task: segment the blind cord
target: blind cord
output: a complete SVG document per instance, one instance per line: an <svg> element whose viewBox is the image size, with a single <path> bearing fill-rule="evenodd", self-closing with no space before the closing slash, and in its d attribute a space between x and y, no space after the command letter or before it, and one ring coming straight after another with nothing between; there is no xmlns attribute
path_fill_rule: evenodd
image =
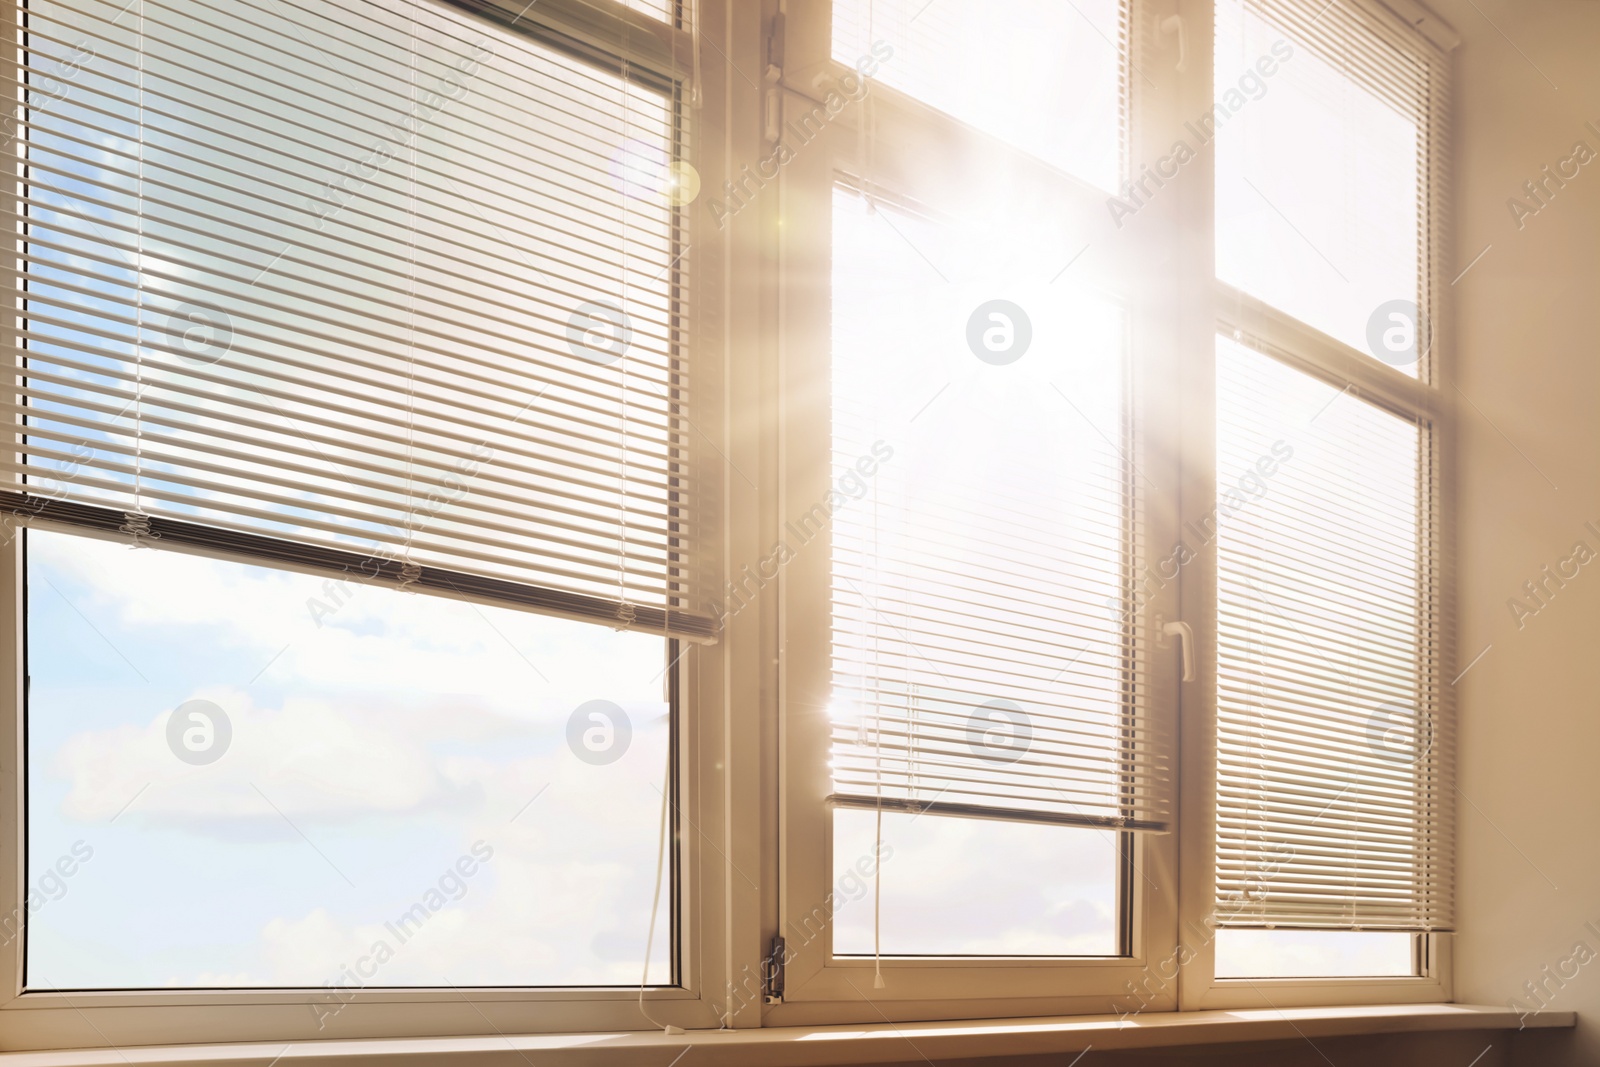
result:
<svg viewBox="0 0 1600 1067"><path fill-rule="evenodd" d="M648 982L650 959L665 867L665 854L669 832L668 807L668 792L672 785L671 763L672 747L669 743L666 771L661 792L661 811L659 823L658 850L650 916L638 1002L639 1011L646 1020L669 1035L684 1034L683 1028L670 1024L663 1024L652 1016L645 1007L645 993Z"/></svg>
<svg viewBox="0 0 1600 1067"><path fill-rule="evenodd" d="M874 975L873 985L875 989L886 988L881 969L881 864L876 859L882 855L883 780L882 757L883 740L882 721L883 694L879 690L874 699L874 744L875 814L873 879L874 889L873 919ZM874 543L880 543L877 530L878 508L874 503ZM875 646L877 629L875 624L873 633ZM875 596L878 591L875 586L872 591ZM876 575L876 560L874 560L874 574ZM875 648L875 658L879 651ZM910 688L908 677L908 693Z"/></svg>
<svg viewBox="0 0 1600 1067"><path fill-rule="evenodd" d="M142 419L144 328L146 306L145 295L145 223L144 196L146 140L146 23L144 2L140 0L137 54L138 64L138 135L136 233L136 330L134 351L135 371L134 423L133 428L134 467L133 510L126 515L126 523L120 530L130 535L133 547L140 547L145 537L150 534L149 521L142 504Z"/></svg>
<svg viewBox="0 0 1600 1067"><path fill-rule="evenodd" d="M690 0L690 22L692 69L689 94L691 107L697 109L701 107L702 101L701 45L700 40L700 0Z"/></svg>
<svg viewBox="0 0 1600 1067"><path fill-rule="evenodd" d="M420 568L412 559L416 515L415 468L414 464L415 428L417 246L417 192L416 187L418 140L421 131L420 122L417 131L411 135L408 162L407 300L406 313L407 354L408 358L405 529L398 586L403 592L420 579ZM418 77L418 38L415 8L411 8L410 20L410 67L409 72L411 108L414 114L419 106Z"/></svg>
<svg viewBox="0 0 1600 1067"><path fill-rule="evenodd" d="M132 430L134 471L132 509L124 513L124 521L118 530L130 537L130 547L139 548L161 536L151 529L150 518L142 506L142 464L143 424L142 419L144 331L146 306L145 263L145 218L144 195L146 152L146 74L147 44L144 0L140 0L137 54L138 131L136 193L136 309L134 359L135 378L134 417ZM171 325L169 320L169 345Z"/></svg>
<svg viewBox="0 0 1600 1067"><path fill-rule="evenodd" d="M873 905L874 989L884 989L885 983L881 970L881 866L875 859L882 854L882 812L883 789L882 758L882 693L874 701L874 745L875 813L874 830ZM858 168L862 176L862 190L869 214L876 210L872 192L871 140L868 129L870 103L863 101L862 113L858 117ZM867 7L867 35L870 43L875 26L875 0L869 0ZM874 541L877 542L878 508L875 494L873 508Z"/></svg>
<svg viewBox="0 0 1600 1067"><path fill-rule="evenodd" d="M882 726L882 695L880 691L874 702L875 728L874 744L875 810L873 878L874 895L873 916L874 973L873 986L876 990L886 988L881 969L881 858L883 850L883 781L882 758L883 737ZM880 531L880 493L873 493L872 502L873 544L881 544ZM871 590L875 601L879 591L876 582L878 575L877 560L875 556L873 571L874 584ZM868 12L870 38L875 3L869 0ZM878 628L875 621L873 628L874 642L876 647ZM868 194L868 208L872 211L872 200ZM875 647L874 655L875 661L880 651ZM908 675L908 693L911 688ZM866 116L862 114L863 126Z"/></svg>
<svg viewBox="0 0 1600 1067"><path fill-rule="evenodd" d="M636 165L636 149L631 140L631 98L628 61L625 57L621 63L622 147L620 173L621 219L618 246L620 305L614 341L621 349L618 358L620 379L619 396L619 431L621 448L618 486L619 498L619 536L617 562L618 597L618 629L630 628L637 614L628 599L627 583L628 511L627 487L629 459L628 399L627 322L628 289L627 244L630 221L630 183L635 179L630 172ZM624 38L624 55L627 42Z"/></svg>
<svg viewBox="0 0 1600 1067"><path fill-rule="evenodd" d="M875 130L871 129L875 112L872 102L872 95L869 91L860 102L860 113L858 117L858 169L862 179L863 192L869 214L877 213L874 193L875 163ZM870 51L875 33L875 0L869 0L867 7L867 46Z"/></svg>
<svg viewBox="0 0 1600 1067"><path fill-rule="evenodd" d="M873 926L874 948L874 989L885 989L886 984L881 971L881 863L879 859L882 854L882 787L880 774L877 799L874 856L874 909Z"/></svg>

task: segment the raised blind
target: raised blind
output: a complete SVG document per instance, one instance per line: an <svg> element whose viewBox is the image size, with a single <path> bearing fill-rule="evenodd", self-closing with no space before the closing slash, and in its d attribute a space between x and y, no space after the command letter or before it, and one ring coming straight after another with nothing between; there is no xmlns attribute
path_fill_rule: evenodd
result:
<svg viewBox="0 0 1600 1067"><path fill-rule="evenodd" d="M142 544L198 545L699 639L713 636L712 620L687 611L693 580L684 547L694 536L691 480L686 469L682 127L678 82L564 48L513 11L475 4L493 18L435 2L164 0L29 2L22 53L29 88L17 135L23 163L15 391L6 404L19 447L3 461L17 513L129 537Z"/></svg>

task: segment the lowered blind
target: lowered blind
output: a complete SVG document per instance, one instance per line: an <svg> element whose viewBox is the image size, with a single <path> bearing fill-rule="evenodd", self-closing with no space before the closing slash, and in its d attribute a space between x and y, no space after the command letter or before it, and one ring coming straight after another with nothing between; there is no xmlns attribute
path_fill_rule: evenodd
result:
<svg viewBox="0 0 1600 1067"><path fill-rule="evenodd" d="M1123 591L1133 588L1142 532L1123 311L1100 297L1044 284L1051 272L997 236L960 231L839 188L833 202L832 432L835 494L831 510L833 801L840 805L1030 822L1132 829L1164 829L1168 818L1169 752L1146 719L1146 651Z"/></svg>
<svg viewBox="0 0 1600 1067"><path fill-rule="evenodd" d="M1306 0L1225 0L1217 5L1218 96L1231 112L1218 134L1218 276L1331 337L1375 357L1368 376L1387 383L1395 372L1419 379L1416 388L1390 387L1386 408L1327 366L1316 346L1267 354L1220 338L1217 359L1218 597L1217 916L1224 925L1416 931L1448 929L1452 921L1453 748L1438 458L1428 396L1435 381L1431 320L1440 304L1447 182L1448 57L1379 6ZM1280 59L1261 92L1240 97L1234 67L1274 49Z"/></svg>
<svg viewBox="0 0 1600 1067"><path fill-rule="evenodd" d="M1218 535L1217 916L1223 925L1406 930L1445 930L1451 922L1453 737L1444 703L1439 529L1434 518L1438 478L1429 425L1413 422L1231 340L1219 339L1217 381Z"/></svg>
<svg viewBox="0 0 1600 1067"><path fill-rule="evenodd" d="M693 535L683 421L683 202L689 193L676 82L542 41L514 10L489 19L423 0L308 2L289 0L33 0L26 11L22 279L24 311L11 412L20 453L4 459L20 514L124 533L142 543L194 544L696 638L710 638L712 621L681 611L691 588L683 547Z"/></svg>

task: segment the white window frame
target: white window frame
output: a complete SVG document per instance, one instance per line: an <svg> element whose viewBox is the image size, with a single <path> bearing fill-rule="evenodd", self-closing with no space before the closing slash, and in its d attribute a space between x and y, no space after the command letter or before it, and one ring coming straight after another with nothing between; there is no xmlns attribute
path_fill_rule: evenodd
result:
<svg viewBox="0 0 1600 1067"><path fill-rule="evenodd" d="M1151 968L1174 949L1177 894L1177 834L1126 834L1124 900L1128 955L1102 958L882 958L885 989L875 990L872 958L834 956L829 914L833 878L827 704L831 612L828 533L826 528L780 570L779 707L781 810L779 893L766 927L787 941L783 1001L767 1006L765 1025L1122 1012L1140 1005L1129 989L1150 988L1145 1010L1173 1010L1177 1004L1175 975L1158 980ZM1177 496L1171 396L1144 387L1167 376L1175 339L1158 309L1179 294L1153 290L1141 262L1145 239L1130 232L1112 242L1104 192L1029 160L1026 154L956 122L883 85L874 84L863 101L843 108L815 139L798 148L780 172L771 228L780 235L779 393L783 499L770 532L776 545L784 523L807 514L828 492L830 443L829 364L831 204L836 183L867 184L879 198L921 204L935 212L960 218L962 197L983 197L984 190L950 188L940 175L971 169L944 166L960 157L993 160L1041 203L1060 203L1059 215L1041 226L1040 244L1059 246L1064 267L1089 235L1103 243L1092 281L1127 310L1140 440L1136 460L1147 479ZM831 57L831 11L827 0L786 0L781 74L774 104L790 129L851 71ZM1156 620L1178 618L1175 587L1152 596L1142 617L1150 657L1148 713L1170 737L1176 726L1177 652L1157 635ZM1147 493L1143 534L1146 544L1172 543L1177 531L1175 508ZM863 117L873 132L870 161L861 159ZM1177 219L1169 205L1159 210L1174 227ZM1132 94L1136 109L1146 100L1143 88Z"/></svg>
<svg viewBox="0 0 1600 1067"><path fill-rule="evenodd" d="M1144 607L1148 647L1152 648L1151 710L1180 718L1180 791L1173 835L1136 835L1137 891L1133 894L1131 955L1120 959L883 960L887 989L873 990L871 959L834 957L825 934L789 951L783 1002L767 1008L766 1025L995 1016L1447 1001L1451 996L1451 934L1413 935L1416 976L1389 978L1215 979L1210 919L1214 912L1214 847L1216 580L1214 551L1203 553ZM1236 326L1257 345L1402 414L1428 418L1444 476L1440 522L1449 523L1450 406L1443 401L1449 350L1445 244L1433 245L1431 312L1435 324L1431 375L1424 384L1214 280L1214 156L1209 147L1125 229L1084 227L1082 240L1117 242L1099 277L1131 310L1137 389L1143 393L1141 464L1156 484L1177 486L1170 502L1147 498L1147 546L1177 543L1169 531L1209 516L1215 501L1215 337ZM847 109L783 169L780 180L780 304L783 488L782 517L804 515L826 490L827 425L828 326L828 197L836 177L860 177L860 107L872 107L872 182L880 190L937 203L938 189L923 194L944 155L1007 150L883 86L872 87L869 103ZM780 662L781 818L779 903L766 928L788 938L828 900L832 868L825 718L827 668L828 566L826 543L814 543L781 572ZM1172 10L1134 0L1131 37L1135 70L1128 141L1133 164L1167 155L1183 122L1213 105L1213 0L1180 0L1181 35L1159 24ZM825 0L786 0L780 92L783 118L810 109L847 69L833 60ZM1379 0L1350 0L1374 12L1404 47L1446 49L1452 31L1407 0L1404 20ZM1182 618L1196 629L1196 677L1179 684L1175 650L1165 650L1156 620ZM1177 261L1178 290L1165 292L1140 270L1150 255ZM1445 190L1433 189L1427 207L1436 233L1447 224ZM1152 456L1182 457L1182 469L1167 473ZM1104 195L1085 196L1104 219ZM1182 358L1162 362L1162 345Z"/></svg>
<svg viewBox="0 0 1600 1067"><path fill-rule="evenodd" d="M375 988L361 990L319 1026L319 1011L337 1003L325 989L23 991L23 934L0 946L0 1026L11 1049L112 1048L131 1045L258 1040L307 1040L651 1029L640 1005L658 1022L686 1028L715 1028L739 959L758 963L759 778L758 725L747 710L758 697L756 625L754 619L731 619L716 644L687 646L678 663L677 798L674 817L678 886L664 897L661 918L678 929L678 984L651 988ZM761 385L752 368L732 356L757 335L756 302L752 251L735 245L704 211L691 210L683 269L689 293L692 390L688 404L690 474L699 489L697 528L711 533L689 547L695 569L717 587L751 554L739 518L756 510L737 472L757 469L760 454L749 428L731 419L724 398L756 395ZM700 104L690 117L694 164L702 173L720 174L727 158L744 158L754 151L740 134L752 102L738 92L733 68L759 69L761 18L753 5L699 3L697 35L689 31L692 3L682 3L681 27L660 22L615 0L465 0L466 5L565 39L672 77L699 70ZM25 758L24 705L25 665L24 540L7 521L0 555L0 724L0 766L17 769ZM23 914L26 776L3 774L6 816L0 824L0 914ZM12 2L0 16L8 40L21 41L20 3ZM19 85L20 60L15 48L0 58L0 78ZM0 149L15 174L24 165L20 137ZM734 1025L756 1025L759 1005L751 1003L732 1020ZM7 281L17 290L20 278L13 258ZM22 219L12 207L13 233L21 233ZM637 48L624 54L617 43L626 39ZM749 885L734 872L751 871Z"/></svg>
<svg viewBox="0 0 1600 1067"><path fill-rule="evenodd" d="M795 636L827 632L826 541L793 558L750 608L728 615L716 645L693 647L681 660L677 921L682 984L645 991L646 1008L661 1023L698 1028L1449 1000L1451 936L1428 936L1422 975L1403 979L1215 980L1211 948L1187 935L1211 913L1215 609L1214 557L1203 555L1145 606L1152 709L1180 730L1181 789L1171 835L1134 835L1130 955L1112 959L884 960L889 990L873 991L870 960L834 958L826 940L787 961L783 1002L766 1004L760 980L772 939L826 900L833 874L826 786L826 736L814 712L827 677L827 647ZM827 0L684 0L684 28L662 25L613 0L538 0L525 16L571 38L613 51L622 25L699 73L693 160L706 183L690 214L693 388L688 412L700 506L699 573L718 575L717 591L766 560L787 518L806 513L827 488L827 381L829 204L837 177L862 174L857 107L848 108L725 226L707 206L724 177L769 156L771 130L847 72L831 58ZM1146 498L1146 545L1172 544L1183 522L1207 513L1214 498L1214 338L1224 310L1241 302L1213 282L1213 167L1207 151L1124 231L1111 225L1102 193L1042 171L1037 181L1086 224L1062 262L1084 241L1105 242L1095 280L1127 302L1144 432L1140 464L1171 499ZM12 1049L105 1047L136 1044L646 1029L637 989L365 990L319 1031L312 1005L327 1002L323 990L21 993L21 939L0 946L0 1024ZM1135 79L1128 157L1135 162L1160 158L1181 122L1210 106L1212 0L1177 0L1186 40L1184 72L1176 71L1178 38L1159 29L1171 6L1132 0ZM1441 292L1434 307L1436 370L1427 389L1269 309L1253 306L1240 329L1396 405L1428 404L1449 487L1448 310ZM937 205L938 160L978 149L1016 154L880 85L869 93L876 131L899 145L875 150L871 178L881 188ZM0 544L0 678L0 767L18 768L23 757L23 616L20 538ZM0 821L0 907L14 911L23 902L24 778L4 775L13 815ZM1157 638L1156 620L1185 618L1196 628L1196 679L1180 683L1177 649ZM1183 284L1151 283L1151 262L1177 262ZM17 40L18 6L9 4L4 27ZM14 49L0 77L18 80ZM472 0L515 10L523 0ZM1387 13L1379 0L1340 0ZM2 150L20 166L16 143Z"/></svg>
<svg viewBox="0 0 1600 1067"><path fill-rule="evenodd" d="M1433 187L1424 206L1433 241L1428 250L1428 300L1432 326L1431 352L1415 379L1215 279L1214 151L1209 148L1193 166L1198 172L1184 190L1193 238L1184 250L1187 277L1199 280L1199 292L1184 326L1185 359L1179 386L1185 399L1182 450L1188 461L1184 498L1184 522L1200 522L1215 505L1215 455L1216 337L1237 332L1245 344L1412 421L1432 425L1421 447L1438 461L1437 520L1445 531L1452 529L1452 452L1454 409L1446 394L1452 368L1448 273L1448 189ZM1184 873L1180 896L1181 1009L1278 1008L1384 1003L1442 1002L1452 1000L1452 933L1412 934L1414 977L1218 978L1215 972L1215 807L1217 695L1217 558L1214 549L1200 554L1180 575L1181 596L1199 643L1195 680L1183 686L1185 743L1180 752L1184 822L1179 861ZM1447 64L1455 33L1411 0L1392 0L1406 18L1381 0L1340 0L1370 13L1396 47L1428 52L1430 62ZM1203 114L1213 102L1213 48L1191 48L1181 96L1190 102L1184 113ZM1180 11L1192 42L1215 40L1213 0L1181 0ZM1448 158L1448 143L1434 143L1428 150L1437 162ZM1442 585L1448 601L1452 582L1445 551Z"/></svg>

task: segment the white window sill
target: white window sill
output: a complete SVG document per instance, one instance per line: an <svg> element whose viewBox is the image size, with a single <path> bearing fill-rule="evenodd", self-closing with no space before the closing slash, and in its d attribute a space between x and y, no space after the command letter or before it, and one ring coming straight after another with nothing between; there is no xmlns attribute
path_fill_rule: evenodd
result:
<svg viewBox="0 0 1600 1067"><path fill-rule="evenodd" d="M470 1064L474 1067L560 1067L570 1064L586 1067L661 1067L663 1052L677 1056L692 1048L694 1067L744 1067L752 1062L779 1067L1010 1055L1076 1053L1091 1047L1102 1050L1185 1046L1304 1037L1562 1027L1575 1025L1574 1012L1546 1012L1523 1019L1509 1009L1475 1005L1427 1004L1276 1010L1211 1011L1017 1020L693 1031L673 1036L654 1031L617 1034L549 1035L244 1044L132 1047L122 1049L0 1053L0 1067L270 1067L393 1067L402 1060Z"/></svg>

